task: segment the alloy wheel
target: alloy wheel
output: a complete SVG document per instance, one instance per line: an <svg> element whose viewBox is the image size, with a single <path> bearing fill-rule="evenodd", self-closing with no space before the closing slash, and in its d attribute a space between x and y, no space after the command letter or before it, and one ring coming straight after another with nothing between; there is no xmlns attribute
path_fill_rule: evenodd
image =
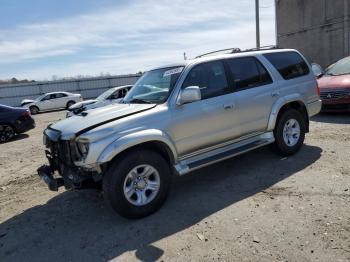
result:
<svg viewBox="0 0 350 262"><path fill-rule="evenodd" d="M286 121L286 122L283 129L283 137L284 141L287 146L292 147L298 143L300 136L300 126L297 120L295 119L290 119Z"/></svg>
<svg viewBox="0 0 350 262"><path fill-rule="evenodd" d="M152 201L157 195L159 191L160 185L160 176L158 172L154 167L150 165L144 164L145 165L140 165L132 169L127 175L124 181L123 189L125 198L132 204L136 206L142 206L146 205Z"/></svg>
<svg viewBox="0 0 350 262"><path fill-rule="evenodd" d="M5 142L13 138L15 134L14 130L11 126L7 125L0 125L0 142Z"/></svg>

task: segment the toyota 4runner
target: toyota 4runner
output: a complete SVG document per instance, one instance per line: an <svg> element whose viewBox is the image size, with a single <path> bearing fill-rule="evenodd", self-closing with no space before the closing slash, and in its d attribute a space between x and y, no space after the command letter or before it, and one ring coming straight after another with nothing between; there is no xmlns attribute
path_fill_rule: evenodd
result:
<svg viewBox="0 0 350 262"><path fill-rule="evenodd" d="M112 105L98 109L90 110L48 126L44 133L44 143L47 147L46 154L49 164L39 168L38 173L48 185L50 190L57 190L62 185L67 189L84 187L84 183L92 182L102 185L104 197L114 210L124 217L137 218L146 216L154 212L163 204L169 191L172 175L183 175L208 165L255 149L270 144L277 153L286 156L296 153L302 146L305 135L309 130L309 118L320 111L321 105L317 83L309 64L298 51L287 49L262 50L206 55L181 63L154 69L145 73L132 88L120 104Z"/></svg>

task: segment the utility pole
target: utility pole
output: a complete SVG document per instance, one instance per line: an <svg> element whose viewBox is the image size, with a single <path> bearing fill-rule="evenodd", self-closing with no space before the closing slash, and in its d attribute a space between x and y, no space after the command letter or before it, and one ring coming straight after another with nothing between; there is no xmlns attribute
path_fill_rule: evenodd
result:
<svg viewBox="0 0 350 262"><path fill-rule="evenodd" d="M255 0L255 6L256 22L256 48L259 49L260 47L260 29L259 12L259 0Z"/></svg>

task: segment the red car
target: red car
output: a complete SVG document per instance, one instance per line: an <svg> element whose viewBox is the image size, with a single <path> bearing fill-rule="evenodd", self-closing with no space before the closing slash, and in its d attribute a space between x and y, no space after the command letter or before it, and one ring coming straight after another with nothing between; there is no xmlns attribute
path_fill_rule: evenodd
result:
<svg viewBox="0 0 350 262"><path fill-rule="evenodd" d="M330 66L323 72L319 69L319 73L315 73L318 78L318 83L320 90L320 96L322 100L322 111L327 112L350 112L350 57L348 57L340 60L334 64ZM314 63L313 68L319 66Z"/></svg>

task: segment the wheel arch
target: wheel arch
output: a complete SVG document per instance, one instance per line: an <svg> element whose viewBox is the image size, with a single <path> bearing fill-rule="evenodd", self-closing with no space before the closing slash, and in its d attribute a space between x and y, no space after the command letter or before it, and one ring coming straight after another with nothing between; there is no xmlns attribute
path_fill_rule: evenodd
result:
<svg viewBox="0 0 350 262"><path fill-rule="evenodd" d="M70 99L71 100L68 100L66 104L66 108L68 109L69 102L70 104L72 101L73 104L78 103L74 100Z"/></svg>
<svg viewBox="0 0 350 262"><path fill-rule="evenodd" d="M303 101L299 95L295 95L290 97L278 100L275 104L270 115L268 125L268 130L270 131L274 130L274 129L279 118L283 113L284 112L289 109L294 109L300 112L304 118L305 122L306 132L309 132L309 118L307 109L304 102Z"/></svg>
<svg viewBox="0 0 350 262"><path fill-rule="evenodd" d="M100 155L97 162L100 164L108 163L114 159L120 156L133 150L148 149L154 150L164 157L168 162L168 163L173 165L177 159L177 153L174 145L169 138L167 134L162 131L158 130L145 130L139 132L133 133L122 137L116 140L107 146Z"/></svg>
<svg viewBox="0 0 350 262"><path fill-rule="evenodd" d="M39 110L37 111L40 111L40 107L36 104L31 104L33 105L29 105L28 107L29 111L31 107L35 107Z"/></svg>

